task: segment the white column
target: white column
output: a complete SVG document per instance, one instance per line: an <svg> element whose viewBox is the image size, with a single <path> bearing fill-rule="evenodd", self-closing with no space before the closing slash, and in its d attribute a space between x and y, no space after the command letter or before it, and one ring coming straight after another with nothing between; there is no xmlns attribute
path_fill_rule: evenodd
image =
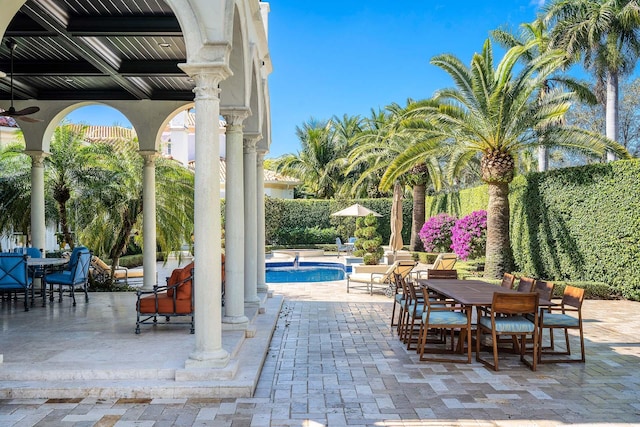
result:
<svg viewBox="0 0 640 427"><path fill-rule="evenodd" d="M194 248L195 262L194 281L195 349L184 364L187 368L210 367L225 367L229 361L229 353L222 347L221 262L220 168L219 161L219 117L220 113L219 82L229 76L229 71L225 68L202 64L193 65L185 64L180 67L195 80L195 166L194 227Z"/></svg>
<svg viewBox="0 0 640 427"><path fill-rule="evenodd" d="M245 303L250 304L259 304L260 301L257 294L257 221L256 162L257 164L256 144L258 139L254 136L244 137L244 177L245 189L244 194L245 206L244 210L245 226L245 254L244 258L245 280Z"/></svg>
<svg viewBox="0 0 640 427"><path fill-rule="evenodd" d="M144 160L143 175L143 264L144 270L143 289L150 290L157 284L156 263L156 243L157 238L156 233L156 217L155 178L155 160L158 154L156 151L139 151Z"/></svg>
<svg viewBox="0 0 640 427"><path fill-rule="evenodd" d="M225 264L225 302L223 323L231 325L233 329L247 328L248 320L244 312L245 288L244 253L245 235L244 206L243 146L243 138L242 123L249 114L249 109L241 109L225 110L223 113L227 124L226 129L226 165L225 188L225 251L226 255Z"/></svg>
<svg viewBox="0 0 640 427"><path fill-rule="evenodd" d="M45 217L45 197L44 174L44 159L50 155L43 151L25 151L31 158L32 162L31 169L31 238L32 246L41 249L45 249L45 236L46 232ZM26 233L28 230L22 230Z"/></svg>
<svg viewBox="0 0 640 427"><path fill-rule="evenodd" d="M257 292L268 292L268 287L266 283L265 260L265 203L264 180L264 162L265 150L257 150L257 165L256 172L257 182L256 186L257 194L257 208L256 210L257 222Z"/></svg>

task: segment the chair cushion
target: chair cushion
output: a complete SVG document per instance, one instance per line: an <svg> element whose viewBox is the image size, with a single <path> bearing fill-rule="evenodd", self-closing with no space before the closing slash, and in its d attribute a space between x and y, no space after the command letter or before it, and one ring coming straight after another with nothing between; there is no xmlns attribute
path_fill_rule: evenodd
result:
<svg viewBox="0 0 640 427"><path fill-rule="evenodd" d="M422 319L423 323L435 324L442 325L458 325L465 326L467 323L467 316L461 312L445 311L431 311L433 312L422 313Z"/></svg>
<svg viewBox="0 0 640 427"><path fill-rule="evenodd" d="M513 316L507 317L495 318L496 330L498 332L530 333L534 331L534 324L522 316ZM479 320L480 325L488 329L492 329L491 318L487 316L482 316Z"/></svg>
<svg viewBox="0 0 640 427"><path fill-rule="evenodd" d="M555 314L545 313L543 316L543 326L573 327L579 327L579 319L568 315L559 313Z"/></svg>
<svg viewBox="0 0 640 427"><path fill-rule="evenodd" d="M57 284L70 285L72 284L72 278L71 271L67 270L48 274L46 275L46 279L47 283Z"/></svg>
<svg viewBox="0 0 640 427"><path fill-rule="evenodd" d="M401 304L404 304L405 301L404 296L403 294L396 294L395 297L395 301Z"/></svg>
<svg viewBox="0 0 640 427"><path fill-rule="evenodd" d="M421 303L419 303L415 310L416 314L416 317L422 317L423 315L423 304ZM410 304L408 308L408 312L409 312L412 317L413 315L415 304Z"/></svg>
<svg viewBox="0 0 640 427"><path fill-rule="evenodd" d="M141 314L154 314L158 313L163 314L188 314L193 311L190 299L186 300L176 300L176 305L174 311L173 298L168 296L166 292L158 293L158 310L156 311L155 295L150 295L140 299L138 310Z"/></svg>

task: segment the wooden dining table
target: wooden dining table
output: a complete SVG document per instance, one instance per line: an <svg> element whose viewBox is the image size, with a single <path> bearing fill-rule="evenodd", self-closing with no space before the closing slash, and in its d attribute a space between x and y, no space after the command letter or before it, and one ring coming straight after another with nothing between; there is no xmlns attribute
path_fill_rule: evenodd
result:
<svg viewBox="0 0 640 427"><path fill-rule="evenodd" d="M422 286L426 286L430 290L455 301L463 305L476 307L481 306L490 307L493 300L493 295L495 292L508 293L517 293L517 290L504 288L484 281L478 280L442 279L418 279L417 283ZM551 301L541 299L538 306L549 306L554 304Z"/></svg>

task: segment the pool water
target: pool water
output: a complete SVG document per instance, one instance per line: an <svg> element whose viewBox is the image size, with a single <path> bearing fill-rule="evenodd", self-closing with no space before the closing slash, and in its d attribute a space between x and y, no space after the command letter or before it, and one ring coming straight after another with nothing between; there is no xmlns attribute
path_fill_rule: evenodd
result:
<svg viewBox="0 0 640 427"><path fill-rule="evenodd" d="M345 279L347 270L344 265L337 263L313 263L302 262L299 267L294 267L292 263L268 263L266 267L266 283L306 282L320 282L340 280Z"/></svg>

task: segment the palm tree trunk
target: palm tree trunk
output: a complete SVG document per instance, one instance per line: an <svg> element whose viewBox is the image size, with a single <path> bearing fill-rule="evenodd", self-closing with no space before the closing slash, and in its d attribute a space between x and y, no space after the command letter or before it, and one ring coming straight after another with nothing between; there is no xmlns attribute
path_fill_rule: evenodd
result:
<svg viewBox="0 0 640 427"><path fill-rule="evenodd" d="M487 213L487 237L486 256L484 277L489 278L501 278L505 272L511 272L513 269L513 257L510 244L509 226L510 210L508 197L509 191L508 183L488 183L489 199Z"/></svg>
<svg viewBox="0 0 640 427"><path fill-rule="evenodd" d="M618 82L618 73L615 71L609 70L607 77L606 96L606 136L613 141L618 141L618 128L619 100L618 91L619 87ZM618 159L613 152L609 151L607 153L607 161L614 161Z"/></svg>
<svg viewBox="0 0 640 427"><path fill-rule="evenodd" d="M64 242L69 245L70 249L74 248L73 238L69 229L68 218L66 207L66 203L58 202L58 208L60 219L60 223L61 231L63 235Z"/></svg>
<svg viewBox="0 0 640 427"><path fill-rule="evenodd" d="M419 237L419 233L425 221L425 196L426 184L417 184L413 186L413 200L412 223L410 242L410 251L423 251L423 244Z"/></svg>
<svg viewBox="0 0 640 427"><path fill-rule="evenodd" d="M548 157L549 159L547 147L544 145L540 145L536 148L538 148L538 170L539 172L543 172L548 170Z"/></svg>

